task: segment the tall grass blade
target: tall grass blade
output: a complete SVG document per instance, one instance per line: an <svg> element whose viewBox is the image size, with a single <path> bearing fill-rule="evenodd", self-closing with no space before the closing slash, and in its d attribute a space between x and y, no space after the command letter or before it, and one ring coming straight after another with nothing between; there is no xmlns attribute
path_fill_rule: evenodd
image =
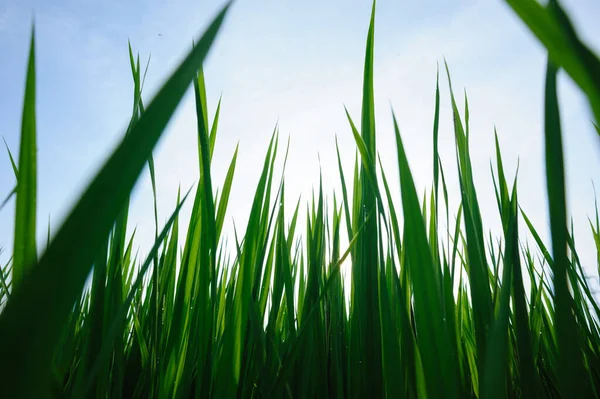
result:
<svg viewBox="0 0 600 399"><path fill-rule="evenodd" d="M556 82L557 68L550 60L548 61L545 87L545 150L547 187L553 256L553 276L555 311L554 324L558 339L559 361L558 365L560 390L564 395L573 395L577 397L590 397L590 386L585 371L576 321L573 315L573 299L569 292L567 277L569 262L567 255L567 229L566 220L567 216L562 141Z"/></svg>
<svg viewBox="0 0 600 399"><path fill-rule="evenodd" d="M21 131L21 141L19 155L19 163L18 172L15 168L12 156L9 152L14 171L17 178L13 262L13 288L20 288L24 280L34 266L37 260L36 233L37 183L36 108L35 45L35 33L32 27L27 71Z"/></svg>

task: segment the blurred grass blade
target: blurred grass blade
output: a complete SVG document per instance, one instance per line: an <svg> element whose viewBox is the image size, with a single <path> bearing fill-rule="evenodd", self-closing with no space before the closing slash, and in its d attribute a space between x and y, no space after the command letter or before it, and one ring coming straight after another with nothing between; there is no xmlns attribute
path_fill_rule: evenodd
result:
<svg viewBox="0 0 600 399"><path fill-rule="evenodd" d="M588 99L596 119L596 123L600 123L600 60L585 43L581 40L568 16L556 0L551 0L546 7L534 0L506 0L510 6L548 50L549 56L556 65L563 68L584 92Z"/></svg>
<svg viewBox="0 0 600 399"><path fill-rule="evenodd" d="M3 209L5 205L9 202L13 195L15 195L17 191L17 186L15 186L10 192L0 205L0 210Z"/></svg>
<svg viewBox="0 0 600 399"><path fill-rule="evenodd" d="M13 289L18 289L37 261L36 233L37 179L36 112L36 87L35 64L35 33L32 27L22 119L18 172L14 170L18 180L16 188L16 203L14 237L13 268ZM9 155L14 168L14 162L9 150Z"/></svg>
<svg viewBox="0 0 600 399"><path fill-rule="evenodd" d="M0 371L0 382L6 395L10 397L40 397L48 394L48 367L63 324L73 304L80 294L92 264L132 189L153 148L159 139L167 124L209 50L228 9L228 3L212 22L193 50L186 57L155 97L145 112L122 141L85 191L54 237L53 241L30 274L15 291L0 318L0 356L3 360Z"/></svg>
<svg viewBox="0 0 600 399"><path fill-rule="evenodd" d="M567 228L566 221L567 217L562 140L556 82L557 67L548 59L545 89L545 150L547 187L553 256L553 271L556 309L554 323L558 339L559 359L559 377L560 389L563 394L575 397L591 397L589 382L585 377L586 375L581 350L581 344L578 336L576 320L573 315L573 299L569 292L567 277L569 262L567 255Z"/></svg>

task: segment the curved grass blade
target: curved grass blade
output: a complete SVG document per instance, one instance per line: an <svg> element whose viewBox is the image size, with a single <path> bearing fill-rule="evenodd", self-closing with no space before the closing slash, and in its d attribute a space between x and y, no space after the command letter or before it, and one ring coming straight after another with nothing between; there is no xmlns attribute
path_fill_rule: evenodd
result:
<svg viewBox="0 0 600 399"><path fill-rule="evenodd" d="M546 7L534 0L506 0L509 5L542 43L548 50L549 56L556 65L562 67L585 93L595 115L596 123L600 123L600 60L585 43L581 40L568 16L556 0L552 0Z"/></svg>

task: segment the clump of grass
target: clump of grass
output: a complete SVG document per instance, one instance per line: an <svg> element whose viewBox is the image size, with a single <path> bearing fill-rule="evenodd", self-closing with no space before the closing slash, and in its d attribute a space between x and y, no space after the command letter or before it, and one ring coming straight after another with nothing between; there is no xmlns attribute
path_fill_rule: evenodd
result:
<svg viewBox="0 0 600 399"><path fill-rule="evenodd" d="M547 9L530 0L509 2L550 49L546 81L545 139L552 256L519 204L516 181L506 180L498 138L493 182L504 235L497 248L485 238L470 158L468 106L462 116L454 99L448 69L461 196L453 232L439 229L440 212L450 227L447 187L437 148L440 95L437 77L433 129L433 185L430 197L419 200L396 119L393 115L402 202L394 204L384 169L378 170L373 91L374 6L366 46L362 111L359 125L346 113L360 155L350 176L342 167L338 150L341 195L326 199L322 185L309 203L305 222L299 222L300 201L291 215L285 213L285 181L275 179L279 142L277 130L269 143L245 231L235 233L235 251L228 253L222 233L238 152L234 151L224 183L212 181L211 171L220 107L212 121L208 117L204 78L201 66L229 6L223 9L148 106L143 106L141 65L130 49L130 61L135 90L132 118L123 140L93 180L38 260L35 241L36 195L35 64L33 32L29 59L18 165L13 162L16 179L15 245L12 260L0 268L0 381L6 397L366 397L597 397L600 384L599 309L582 270L572 236L567 226L560 121L556 89L557 65L565 68L584 89L594 108L600 85L593 77L600 63L578 39L565 14L554 1ZM194 87L198 138L199 185L179 198L167 224L159 226L155 204L155 243L146 259L136 259L133 235L127 237L129 195L142 169L148 165L156 204L152 150L191 81ZM179 209L188 198L194 203L185 236L179 237ZM518 224L525 222L538 247L522 246ZM347 259L351 264L351 283L341 278L340 266ZM600 223L597 214L590 230L600 244ZM546 37L559 38L575 47L547 44ZM347 235L349 246L342 249L342 235ZM91 273L91 286L84 284ZM212 194L218 184L220 195Z"/></svg>

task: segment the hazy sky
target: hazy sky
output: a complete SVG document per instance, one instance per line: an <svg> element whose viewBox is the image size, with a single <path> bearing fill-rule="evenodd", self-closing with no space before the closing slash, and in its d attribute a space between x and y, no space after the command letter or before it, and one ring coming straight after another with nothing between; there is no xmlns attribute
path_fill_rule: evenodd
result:
<svg viewBox="0 0 600 399"><path fill-rule="evenodd" d="M0 133L17 156L26 61L32 16L35 12L36 37L38 142L38 236L43 247L49 216L55 230L75 199L124 132L131 111L133 88L127 52L127 39L144 61L152 53L144 95L147 102L223 3L219 1L155 0L110 0L4 1L0 5ZM545 52L503 1L464 0L380 1L377 9L375 35L375 90L378 148L395 196L399 198L396 154L391 122L390 103L396 112L412 170L421 192L432 183L432 133L436 63L448 60L461 109L464 89L469 97L472 162L486 229L500 233L489 163L494 154L493 129L497 127L505 164L512 177L519 159L519 201L525 211L547 239L547 214L543 159L542 122ZM334 149L337 134L346 173L351 173L355 149L343 106L359 121L365 41L371 5L369 1L236 1L205 64L211 119L220 94L223 102L213 169L214 184L220 186L237 142L241 146L226 226L231 227L233 217L239 230L244 228L252 196L271 133L278 120L283 144L289 136L291 143L286 175L286 196L291 205L301 193L308 198L319 177L319 161L328 195L340 186ZM575 223L577 245L589 271L595 269L595 250L586 218L594 213L593 179L600 175L600 143L592 129L590 114L580 92L566 76L561 76L559 90L566 151L568 201ZM155 151L160 219L163 223L174 207L178 186L187 189L198 179L196 124L192 99L189 92ZM440 149L454 202L457 196L456 164L447 80L441 73L441 102ZM131 226L137 226L138 244L147 249L154 232L150 184L146 171L137 186L130 214ZM596 0L563 1L585 40L600 51L600 3ZM4 263L12 249L14 201L0 211L0 245L7 251L0 258ZM15 184L7 153L0 149L0 194L3 198Z"/></svg>

